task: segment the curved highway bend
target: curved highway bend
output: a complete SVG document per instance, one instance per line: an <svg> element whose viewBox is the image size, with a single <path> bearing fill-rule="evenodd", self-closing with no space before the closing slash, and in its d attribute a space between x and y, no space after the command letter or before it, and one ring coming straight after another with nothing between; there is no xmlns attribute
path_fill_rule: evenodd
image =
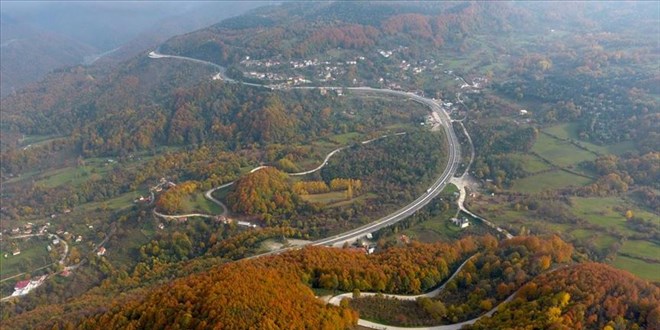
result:
<svg viewBox="0 0 660 330"><path fill-rule="evenodd" d="M315 241L309 244L316 245L340 246L347 242L350 243L368 234L401 221L426 205L442 191L458 168L460 161L460 145L452 126L450 117L435 100L420 96L413 93L386 89L377 89L369 87L340 87L334 86L322 87L295 87L291 89L344 89L360 93L377 93L405 97L426 105L441 117L442 126L448 139L448 163L440 177L428 188L426 193L407 205L391 214L379 219L374 222L341 234ZM172 58L191 61L212 66L219 69L219 73L212 79L220 77L227 82L238 83L251 86L274 88L271 86L239 82L228 78L224 76L225 70L222 66L206 61L187 57L161 54L154 51L149 53L149 57L154 59L167 58ZM326 163L329 155L321 166Z"/></svg>

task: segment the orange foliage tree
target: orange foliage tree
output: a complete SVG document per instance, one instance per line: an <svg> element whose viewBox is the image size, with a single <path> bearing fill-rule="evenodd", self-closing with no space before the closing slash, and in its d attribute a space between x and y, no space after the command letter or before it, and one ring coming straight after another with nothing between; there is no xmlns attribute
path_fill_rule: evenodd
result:
<svg viewBox="0 0 660 330"><path fill-rule="evenodd" d="M286 174L272 167L268 167L249 174L241 178L235 183L234 188L227 196L227 200L230 206L233 211L250 215L259 215L263 217L289 213L294 211L299 202L300 198L293 190Z"/></svg>

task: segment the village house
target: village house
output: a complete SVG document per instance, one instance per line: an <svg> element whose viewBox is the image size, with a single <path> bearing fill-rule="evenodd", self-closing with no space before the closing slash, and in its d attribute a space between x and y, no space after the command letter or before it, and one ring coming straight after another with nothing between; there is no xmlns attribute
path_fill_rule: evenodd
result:
<svg viewBox="0 0 660 330"><path fill-rule="evenodd" d="M19 281L15 284L14 291L11 296L19 296L24 295L28 293L33 289L39 286L44 282L47 277L48 276L44 275L32 280L27 280Z"/></svg>
<svg viewBox="0 0 660 330"><path fill-rule="evenodd" d="M468 219L464 217L465 218L452 218L451 221L452 223L462 229L465 228L467 228L470 224Z"/></svg>
<svg viewBox="0 0 660 330"><path fill-rule="evenodd" d="M101 256L105 255L106 251L105 247L101 247L98 249L97 256Z"/></svg>
<svg viewBox="0 0 660 330"><path fill-rule="evenodd" d="M22 281L18 281L15 285L14 290L17 291L23 290L29 286L30 282L29 280L24 280Z"/></svg>

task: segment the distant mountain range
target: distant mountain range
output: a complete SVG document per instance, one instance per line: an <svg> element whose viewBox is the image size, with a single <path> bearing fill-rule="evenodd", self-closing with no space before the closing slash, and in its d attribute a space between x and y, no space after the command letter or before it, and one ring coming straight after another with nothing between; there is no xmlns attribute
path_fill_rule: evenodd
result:
<svg viewBox="0 0 660 330"><path fill-rule="evenodd" d="M264 4L260 2L217 2L163 3L103 3L100 9L98 2L93 4L56 2L37 5L33 3L23 4L3 4L1 20L0 49L1 53L0 80L0 98L42 78L45 74L57 68L80 64L91 64L101 59L103 64L110 64L133 57L142 51L151 48L172 36L192 31L207 26L223 19Z"/></svg>

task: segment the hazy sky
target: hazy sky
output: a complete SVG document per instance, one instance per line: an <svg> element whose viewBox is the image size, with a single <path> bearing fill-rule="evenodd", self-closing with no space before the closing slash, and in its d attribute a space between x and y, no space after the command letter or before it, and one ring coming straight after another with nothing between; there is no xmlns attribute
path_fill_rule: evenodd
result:
<svg viewBox="0 0 660 330"><path fill-rule="evenodd" d="M131 39L141 32L158 22L169 17L178 16L205 6L215 5L211 2L192 1L64 1L0 1L0 11L5 19L10 18L24 25L34 27L40 30L61 34L91 45L100 49L107 49L115 47ZM214 4L221 4L227 8L232 4L241 5L241 2L223 2Z"/></svg>

